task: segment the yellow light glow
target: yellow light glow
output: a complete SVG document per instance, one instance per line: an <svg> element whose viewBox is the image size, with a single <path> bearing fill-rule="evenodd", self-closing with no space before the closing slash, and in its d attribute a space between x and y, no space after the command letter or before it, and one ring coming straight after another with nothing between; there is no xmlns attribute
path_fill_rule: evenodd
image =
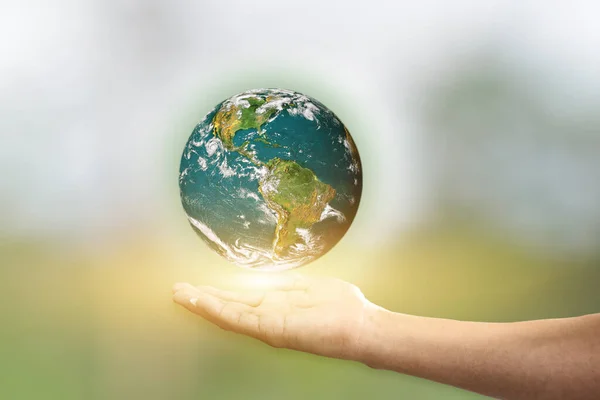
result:
<svg viewBox="0 0 600 400"><path fill-rule="evenodd" d="M300 275L294 272L278 272L256 271L243 271L233 276L231 284L242 289L259 290L265 290L280 286Z"/></svg>

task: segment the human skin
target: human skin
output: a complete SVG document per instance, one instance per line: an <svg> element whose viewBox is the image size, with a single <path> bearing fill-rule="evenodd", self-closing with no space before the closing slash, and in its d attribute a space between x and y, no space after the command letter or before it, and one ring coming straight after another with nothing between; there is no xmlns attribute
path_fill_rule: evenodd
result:
<svg viewBox="0 0 600 400"><path fill-rule="evenodd" d="M497 398L510 399L600 399L600 314L569 318L507 323L470 322L415 316L388 311L368 301L356 286L338 279L295 277L283 278L268 289L248 292L231 292L205 286L196 287L186 283L176 284L173 289L175 302L224 329L253 337L277 348L286 348L336 358L361 362L373 368L391 370L436 381Z"/></svg>

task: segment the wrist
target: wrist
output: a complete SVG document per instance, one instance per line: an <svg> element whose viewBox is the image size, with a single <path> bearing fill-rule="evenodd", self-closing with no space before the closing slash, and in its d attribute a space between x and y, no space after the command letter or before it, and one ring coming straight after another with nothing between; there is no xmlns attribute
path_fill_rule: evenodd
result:
<svg viewBox="0 0 600 400"><path fill-rule="evenodd" d="M394 335L390 335L389 331L393 329L390 325L394 325L393 320L395 314L381 307L369 302L365 306L361 325L359 331L359 341L358 339L354 360L362 363L372 368L380 369L384 368L382 355L388 353L394 345L389 341L395 341L400 333L397 329Z"/></svg>
<svg viewBox="0 0 600 400"><path fill-rule="evenodd" d="M392 312L371 303L366 309L361 331L356 360L374 369L387 369L405 373L409 373L424 361L423 356L432 346L437 347L439 339L438 333L443 330L436 322L440 320Z"/></svg>

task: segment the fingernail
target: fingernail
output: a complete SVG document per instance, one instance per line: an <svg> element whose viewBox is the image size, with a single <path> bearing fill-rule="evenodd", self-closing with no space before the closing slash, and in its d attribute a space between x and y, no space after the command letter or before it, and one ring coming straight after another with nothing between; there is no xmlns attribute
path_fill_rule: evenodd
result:
<svg viewBox="0 0 600 400"><path fill-rule="evenodd" d="M181 290L177 290L173 295L173 301L181 305L186 305L186 304L193 295L190 295L186 290L182 289Z"/></svg>
<svg viewBox="0 0 600 400"><path fill-rule="evenodd" d="M194 297L195 298L190 298L189 301L194 307L197 305L198 298Z"/></svg>
<svg viewBox="0 0 600 400"><path fill-rule="evenodd" d="M181 282L179 283L175 283L172 288L173 293L175 293L180 290L188 286L189 284Z"/></svg>

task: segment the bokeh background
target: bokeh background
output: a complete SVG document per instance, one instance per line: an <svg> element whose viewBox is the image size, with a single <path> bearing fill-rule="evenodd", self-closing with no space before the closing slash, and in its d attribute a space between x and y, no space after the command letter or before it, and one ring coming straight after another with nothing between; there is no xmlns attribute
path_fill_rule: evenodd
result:
<svg viewBox="0 0 600 400"><path fill-rule="evenodd" d="M179 157L188 136L199 119L222 99L251 87L282 87L306 93L330 107L351 130L362 156L365 184L360 212L348 234L330 253L298 272L339 277L357 284L372 301L396 311L430 316L486 321L504 321L569 316L600 311L600 29L600 3L592 1L351 1L275 1L59 0L51 1L0 1L0 191L0 399L475 399L481 396L431 382L348 363L270 348L258 342L218 330L171 304L170 286L178 280L233 288L254 281L259 274L229 265L200 241L188 225L180 204L177 182Z"/></svg>

